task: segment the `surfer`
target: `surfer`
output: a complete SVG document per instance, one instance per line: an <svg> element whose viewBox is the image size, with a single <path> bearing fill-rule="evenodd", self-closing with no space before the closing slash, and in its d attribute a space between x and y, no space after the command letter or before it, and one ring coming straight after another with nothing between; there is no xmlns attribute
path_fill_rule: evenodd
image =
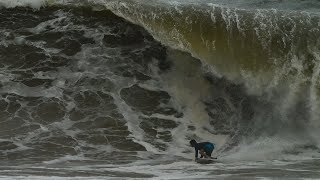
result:
<svg viewBox="0 0 320 180"><path fill-rule="evenodd" d="M212 152L214 149L214 144L210 142L205 142L197 143L194 139L190 141L190 145L195 148L195 160L199 159L198 158L198 150L201 155L200 158L207 158L214 159L211 156Z"/></svg>

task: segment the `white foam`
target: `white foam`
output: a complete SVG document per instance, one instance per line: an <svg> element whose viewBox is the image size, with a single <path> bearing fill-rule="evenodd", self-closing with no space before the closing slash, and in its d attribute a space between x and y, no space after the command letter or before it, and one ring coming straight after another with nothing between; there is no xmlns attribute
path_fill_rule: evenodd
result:
<svg viewBox="0 0 320 180"><path fill-rule="evenodd" d="M19 139L9 139L11 140L7 139L9 140L5 139L0 139L0 142L5 142L9 141L13 142L13 144L17 146L16 148L7 150L2 150L2 153L5 153L17 151L23 151L28 149L32 149L26 146L22 143L21 143Z"/></svg>
<svg viewBox="0 0 320 180"><path fill-rule="evenodd" d="M62 27L64 28L58 27L54 24L57 24L66 19L66 14L60 14L60 17L57 17L57 18L46 21L39 24L35 27L34 28L30 28L29 31L33 33L38 34L48 29L48 27L53 28L59 28L59 31L67 30L65 29L69 27L68 26Z"/></svg>
<svg viewBox="0 0 320 180"><path fill-rule="evenodd" d="M15 37L14 41L17 45L21 45L25 44L26 40L25 38L21 36L22 37Z"/></svg>
<svg viewBox="0 0 320 180"><path fill-rule="evenodd" d="M30 7L35 9L39 9L44 6L48 4L48 2L50 2L53 0L1 0L0 4L0 8L2 6L8 8L23 7Z"/></svg>
<svg viewBox="0 0 320 180"><path fill-rule="evenodd" d="M188 158L193 158L193 150L189 145L190 138L199 137L198 141L210 141L216 143L216 150L226 142L227 136L221 135L215 135L211 133L215 129L209 123L210 118L206 110L206 106L203 104L203 100L209 98L213 91L212 87L209 82L202 77L202 68L199 62L188 54L177 52L179 51L168 51L168 57L174 64L171 71L160 76L161 82L164 82L164 89L171 95L171 106L178 110L183 112L183 118L170 119L179 122L179 126L171 131L174 140L169 144L169 148L166 152ZM189 131L188 126L194 126L196 131ZM192 153L184 153L187 150Z"/></svg>
<svg viewBox="0 0 320 180"><path fill-rule="evenodd" d="M177 162L169 164L147 165L135 165L133 164L129 166L122 166L114 168L110 168L106 169L109 171L120 172L132 172L146 174L151 174L156 176L157 177L149 178L154 180L163 179L193 179L206 177L212 170L218 169L217 167L211 166L210 167L210 171L202 171L204 170L208 170L208 166L204 165L205 166L199 166L197 163L193 162L189 163L189 162L184 161L182 162Z"/></svg>
<svg viewBox="0 0 320 180"><path fill-rule="evenodd" d="M37 87L29 87L23 84L19 83L11 82L12 83L7 83L2 89L1 87L0 93L12 93L25 97L46 97L50 98L51 97L55 97L57 98L62 97L63 94L61 89L56 87L45 88L41 86Z"/></svg>
<svg viewBox="0 0 320 180"><path fill-rule="evenodd" d="M70 177L52 176L39 176L30 175L26 176L0 176L0 179L5 180L10 180L14 179L19 180L45 180L43 179L50 180L72 180L76 179L93 180L105 179L105 177L94 176L88 177L82 177L78 176Z"/></svg>
<svg viewBox="0 0 320 180"><path fill-rule="evenodd" d="M77 160L79 161L84 160L88 160L88 158L83 157L79 156L65 155L67 156L60 157L60 158L48 161L45 161L42 163L47 164L55 164L64 162L69 161L73 161Z"/></svg>
<svg viewBox="0 0 320 180"><path fill-rule="evenodd" d="M303 149L304 145L313 144L312 140L308 139L308 137L294 137L290 136L286 137L279 135L275 137L261 137L257 139L252 142L244 142L240 143L239 147L235 149L233 153L226 156L224 158L225 161L261 161L268 162L266 161L282 160L289 161L293 162L297 160L308 160L313 159L317 156L320 156L319 153L313 150L309 150ZM297 152L300 155L296 155Z"/></svg>

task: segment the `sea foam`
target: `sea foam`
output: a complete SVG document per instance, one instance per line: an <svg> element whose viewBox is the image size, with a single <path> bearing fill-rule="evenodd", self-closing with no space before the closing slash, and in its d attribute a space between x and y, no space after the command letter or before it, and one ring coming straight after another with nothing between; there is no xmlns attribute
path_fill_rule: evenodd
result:
<svg viewBox="0 0 320 180"><path fill-rule="evenodd" d="M21 7L30 7L35 9L39 9L44 6L48 4L48 3L52 3L52 0L2 0L0 3L0 7L10 8Z"/></svg>

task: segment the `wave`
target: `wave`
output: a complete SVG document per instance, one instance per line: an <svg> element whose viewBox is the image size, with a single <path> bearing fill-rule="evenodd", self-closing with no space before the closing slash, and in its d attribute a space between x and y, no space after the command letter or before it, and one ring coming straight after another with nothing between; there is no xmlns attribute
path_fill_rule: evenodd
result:
<svg viewBox="0 0 320 180"><path fill-rule="evenodd" d="M195 57L201 60L204 66L210 66L213 74L221 76L234 83L244 85L246 93L251 96L256 96L260 102L251 103L254 107L253 117L249 118L253 121L250 126L254 129L251 133L266 134L277 134L286 131L293 133L299 131L310 135L309 139L316 141L320 134L314 132L320 127L319 117L320 99L319 77L320 59L320 17L319 13L287 9L251 8L241 8L234 6L211 3L173 3L160 1L149 3L134 1L109 2L106 7L118 15L134 23L142 26L158 40L169 47L191 53ZM238 120L244 122L249 120L244 119ZM248 130L247 126L244 131Z"/></svg>
<svg viewBox="0 0 320 180"><path fill-rule="evenodd" d="M259 76L264 76L269 83L276 72L280 72L280 69L286 66L286 71L290 72L294 75L298 74L299 70L296 66L301 64L305 67L303 74L310 77L317 62L317 57L319 50L319 15L305 12L294 12L272 10L266 9L251 10L231 8L211 4L205 5L201 4L153 5L149 5L144 3L132 2L121 3L116 2L107 5L113 12L137 24L141 25L154 35L157 39L171 47L190 52L195 56L212 65L222 74L231 79L244 79L242 72L249 72ZM296 58L298 62L294 62ZM287 73L284 75L291 75Z"/></svg>
<svg viewBox="0 0 320 180"><path fill-rule="evenodd" d="M69 52L65 45L48 40L47 45L56 48L65 48L60 52L65 55L81 59L77 64L80 70L93 71L102 82L107 84L115 81L98 75L111 71L116 71L106 75L112 77L119 75L123 76L120 80L122 87L108 87L108 93L92 92L90 88L102 88L90 81L91 75L79 81L79 87L65 88L70 91L83 86L91 86L85 91L77 92L70 97L81 110L91 112L96 107L95 102L102 102L113 114L97 108L96 112L86 117L78 110L68 111L69 106L50 96L48 100L38 100L42 105L34 109L40 114L37 120L45 119L45 109L52 107L59 113L48 114L55 120L64 117L87 119L101 114L105 117L92 119L93 125L105 121L122 131L122 126L130 132L134 140L125 140L128 132L117 132L122 142L111 141L113 137L110 133L107 138L100 132L95 132L96 139L87 134L85 127L86 123L75 122L74 127L83 130L80 134L79 141L69 140L75 144L85 140L91 143L109 142L117 148L127 150L125 144L131 143L132 149L154 151L153 146L163 150L174 149L176 144L182 147L179 137L184 140L191 137L210 137L214 134L227 134L233 139L227 143L226 148L231 147L233 143L239 143L241 135L254 139L258 136L285 136L289 135L300 136L299 143L307 139L309 144L319 144L318 140L320 96L319 92L320 54L320 15L313 11L304 11L289 8L269 9L276 5L271 2L263 5L257 1L251 4L239 1L235 6L231 1L172 2L168 1L118 1L114 0L106 1L44 1L39 0L27 1L2 1L0 5L9 8L20 6L27 6L37 9L51 5L55 8L77 6L93 8L94 12L87 9L72 9L83 13L74 13L73 16L81 16L87 13L96 17L100 22L103 18L108 23L108 18L117 19L108 13L97 13L105 12L105 8L117 15L144 28L156 39L168 48L164 54L162 47L157 46L156 50L148 49L143 53L143 57L148 57L150 53L156 59L166 59L174 64L176 72L171 72L166 75L152 71L151 75L144 69L141 74L141 69L151 65L134 65L135 70L122 71L132 65L120 67L109 56L107 68L91 59L108 57L110 52L105 54L86 44L97 42L113 48L115 43L125 49L127 42L121 39L126 34L137 52L144 40L151 40L137 27L122 27L109 31L83 20L79 20L82 24L74 27L82 36L83 24L88 24L90 30L86 31L85 38L79 38L80 35L70 30L64 23L72 20L59 11L54 15L59 17L53 21L46 21L31 29L35 39L15 39L16 44L53 38L67 36L65 41L78 47L75 51ZM71 80L76 82L77 73L58 69L59 73L47 74L47 78L71 76ZM58 92L61 99L64 95L60 89L67 83L54 80L55 86L50 92ZM32 89L12 83L9 88L19 87L18 91L32 91ZM128 49L120 52L124 57L139 54ZM67 33L61 33L59 29L54 29L58 23L60 27L67 28ZM90 62L83 62L87 54L101 55L88 58ZM160 80L167 88L161 88L153 80ZM105 35L97 34L91 27L100 29ZM146 81L151 79L151 83L133 84L137 81ZM21 96L38 95L42 93L21 94L13 92ZM199 124L206 127L205 132L197 132L201 129ZM136 96L151 98L146 100L135 99ZM122 115L114 113L114 105ZM134 77L134 81L127 82L127 77ZM170 66L164 62L164 72ZM112 42L102 42L102 39L112 40ZM39 89L46 96L46 89ZM118 55L117 52L111 51L112 56ZM39 79L44 78L41 74L36 74ZM201 61L200 65L196 63L195 58ZM147 139L140 134L147 134ZM48 36L41 37L42 32ZM211 93L213 87L218 89ZM256 8L248 8L253 4ZM32 47L32 51L40 50ZM53 51L49 48L46 53ZM98 124L89 128L94 129ZM44 44L37 44L42 48ZM88 48L81 50L81 46ZM6 89L7 93L13 89ZM19 97L23 101L29 100ZM162 130L170 126L169 130ZM92 34L87 38L88 32ZM184 52L178 52L173 48ZM9 81L14 77L8 77ZM111 99L111 105L107 103Z"/></svg>

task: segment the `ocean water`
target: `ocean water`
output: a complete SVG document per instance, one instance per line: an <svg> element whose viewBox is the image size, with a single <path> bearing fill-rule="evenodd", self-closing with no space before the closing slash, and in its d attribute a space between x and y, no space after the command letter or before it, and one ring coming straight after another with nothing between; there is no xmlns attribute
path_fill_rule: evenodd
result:
<svg viewBox="0 0 320 180"><path fill-rule="evenodd" d="M320 2L315 0L251 0L175 0L0 0L0 179L320 179ZM215 142L216 147L213 155L219 159L213 164L201 165L194 162L194 151L188 144L190 139Z"/></svg>

